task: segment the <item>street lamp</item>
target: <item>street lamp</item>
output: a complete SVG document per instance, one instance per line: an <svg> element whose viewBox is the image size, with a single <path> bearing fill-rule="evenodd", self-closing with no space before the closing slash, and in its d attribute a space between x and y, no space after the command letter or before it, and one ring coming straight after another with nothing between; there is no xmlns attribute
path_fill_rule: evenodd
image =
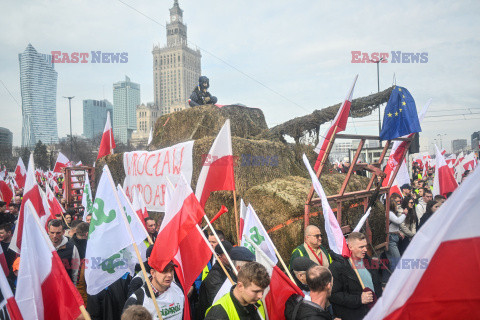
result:
<svg viewBox="0 0 480 320"><path fill-rule="evenodd" d="M381 58L377 60L372 60L371 58L370 62L378 64L377 65L377 88L378 92L380 92L379 79L379 63L385 60L384 58ZM380 136L381 128L381 114L380 105L379 107L378 121L379 129L379 134Z"/></svg>
<svg viewBox="0 0 480 320"><path fill-rule="evenodd" d="M438 134L436 135L440 137L439 140L440 138L441 149L443 149L442 140L442 136L446 136L446 134Z"/></svg>
<svg viewBox="0 0 480 320"><path fill-rule="evenodd" d="M71 109L71 101L74 97L75 96L67 97L63 96L63 98L65 98L69 100L69 105L70 123L70 129L71 147L71 153L70 157L73 157L73 143L72 126Z"/></svg>

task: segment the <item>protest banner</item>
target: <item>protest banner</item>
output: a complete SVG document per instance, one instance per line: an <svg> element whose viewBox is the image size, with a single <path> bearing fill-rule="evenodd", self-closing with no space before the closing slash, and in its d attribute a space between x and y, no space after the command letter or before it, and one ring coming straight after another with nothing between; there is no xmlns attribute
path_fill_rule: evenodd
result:
<svg viewBox="0 0 480 320"><path fill-rule="evenodd" d="M188 141L170 147L150 152L148 151L136 151L124 153L123 161L126 178L125 176L123 187L128 198L132 201L133 190L141 194L146 204L148 210L160 212L164 211L167 177L174 185L180 177L180 173L183 173L188 183L191 183L193 169L192 154L194 141Z"/></svg>

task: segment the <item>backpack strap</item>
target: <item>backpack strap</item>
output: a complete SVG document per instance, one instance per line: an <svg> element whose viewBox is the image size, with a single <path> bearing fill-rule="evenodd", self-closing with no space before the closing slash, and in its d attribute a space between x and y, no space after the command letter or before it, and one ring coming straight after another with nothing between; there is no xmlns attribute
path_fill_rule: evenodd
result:
<svg viewBox="0 0 480 320"><path fill-rule="evenodd" d="M296 320L296 317L300 306L303 301L304 298L302 296L298 295L296 298L296 304L293 311L292 316L292 320Z"/></svg>

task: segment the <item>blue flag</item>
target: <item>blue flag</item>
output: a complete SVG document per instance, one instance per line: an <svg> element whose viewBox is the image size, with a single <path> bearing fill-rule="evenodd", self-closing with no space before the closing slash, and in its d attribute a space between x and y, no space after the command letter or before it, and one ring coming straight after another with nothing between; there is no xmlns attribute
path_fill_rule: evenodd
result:
<svg viewBox="0 0 480 320"><path fill-rule="evenodd" d="M406 88L395 86L392 92L386 107L384 116L383 125L380 135L380 140L389 140L410 134L411 133L421 132L421 129L419 121L415 102L411 94Z"/></svg>

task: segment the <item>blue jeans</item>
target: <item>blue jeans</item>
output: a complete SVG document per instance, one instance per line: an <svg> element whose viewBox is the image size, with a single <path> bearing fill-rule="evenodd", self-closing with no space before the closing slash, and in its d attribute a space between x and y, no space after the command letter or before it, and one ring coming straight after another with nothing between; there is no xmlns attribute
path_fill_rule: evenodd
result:
<svg viewBox="0 0 480 320"><path fill-rule="evenodd" d="M400 238L398 234L389 234L389 247L387 252L386 253L387 257L389 260L390 266L390 270L393 272L395 268L401 257L398 246L399 244Z"/></svg>

